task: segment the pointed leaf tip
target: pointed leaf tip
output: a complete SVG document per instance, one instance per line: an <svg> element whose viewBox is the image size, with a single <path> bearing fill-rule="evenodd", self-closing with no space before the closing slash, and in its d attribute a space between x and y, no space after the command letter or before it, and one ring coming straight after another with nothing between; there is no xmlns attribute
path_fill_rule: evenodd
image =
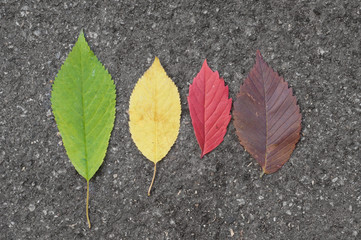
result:
<svg viewBox="0 0 361 240"><path fill-rule="evenodd" d="M206 66L209 67L207 61L207 59L205 59L202 66Z"/></svg>
<svg viewBox="0 0 361 240"><path fill-rule="evenodd" d="M288 88L288 84L264 61L259 51L257 51L256 62L241 87L240 91L234 104L233 114L234 118L233 122L240 142L244 147L257 161L261 166L264 173L269 174L274 172L281 168L289 159L300 137L301 123L301 117L296 97L292 95L292 89Z"/></svg>
<svg viewBox="0 0 361 240"><path fill-rule="evenodd" d="M264 62L263 57L260 51L261 50L257 50L256 55L256 63L260 62Z"/></svg>
<svg viewBox="0 0 361 240"><path fill-rule="evenodd" d="M86 42L85 35L83 29L82 29L79 34L77 42L78 41L82 41L83 43L83 41L87 43L85 44L89 44Z"/></svg>
<svg viewBox="0 0 361 240"><path fill-rule="evenodd" d="M200 71L194 79L189 88L188 103L193 126L196 137L201 150L201 158L215 148L222 142L228 126L231 117L230 112L232 102L228 97L228 86L225 86L224 81L219 75L217 71L213 72L209 67L205 59Z"/></svg>
<svg viewBox="0 0 361 240"><path fill-rule="evenodd" d="M154 59L154 60L151 66L148 70L155 68L161 70L159 71L164 71L165 74L165 71L158 57L156 55Z"/></svg>

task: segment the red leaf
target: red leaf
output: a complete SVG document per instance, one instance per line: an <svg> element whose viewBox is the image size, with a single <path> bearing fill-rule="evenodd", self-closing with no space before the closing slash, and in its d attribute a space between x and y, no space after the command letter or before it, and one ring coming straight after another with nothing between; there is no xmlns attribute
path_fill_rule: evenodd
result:
<svg viewBox="0 0 361 240"><path fill-rule="evenodd" d="M234 119L234 125L241 144L257 161L261 165L263 172L269 174L275 172L283 166L287 162L297 143L300 137L301 121L301 116L296 97L292 95L292 89L288 87L287 82L275 72L268 65L263 59L259 51L257 51L256 63L241 87L240 91L234 104L234 109L233 113Z"/></svg>
<svg viewBox="0 0 361 240"><path fill-rule="evenodd" d="M224 86L224 80L219 77L218 71L214 72L210 69L205 60L200 71L194 79L192 84L190 85L189 90L188 103L193 126L198 143L202 151L201 158L206 154L214 149L222 142L227 129L227 127L231 118L230 112L232 101L232 99L228 99L228 86Z"/></svg>

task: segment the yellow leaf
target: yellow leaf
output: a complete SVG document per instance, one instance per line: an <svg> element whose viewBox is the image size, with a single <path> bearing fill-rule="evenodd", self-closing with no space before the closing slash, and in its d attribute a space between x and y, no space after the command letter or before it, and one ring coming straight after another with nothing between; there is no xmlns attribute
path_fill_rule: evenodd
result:
<svg viewBox="0 0 361 240"><path fill-rule="evenodd" d="M175 84L167 75L156 56L153 64L138 81L134 89L130 98L129 113L129 122L130 130L133 140L138 148L144 156L154 163L154 172L152 182L149 189L148 196L155 178L156 168L156 163L165 157L176 140L179 133L181 108L179 92Z"/></svg>

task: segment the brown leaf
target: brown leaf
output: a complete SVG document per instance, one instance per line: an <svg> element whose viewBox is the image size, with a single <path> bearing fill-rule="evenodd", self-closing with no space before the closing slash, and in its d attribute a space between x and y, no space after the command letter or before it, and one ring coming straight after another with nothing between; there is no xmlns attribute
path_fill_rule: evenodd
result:
<svg viewBox="0 0 361 240"><path fill-rule="evenodd" d="M276 172L279 169L287 162L297 143L300 137L301 121L301 116L296 97L292 95L292 89L288 87L287 82L275 72L268 65L263 59L260 52L257 51L256 63L253 67L240 89L240 91L234 104L234 112L233 110L234 124L240 142L244 147L257 161L261 166L264 173L268 174Z"/></svg>

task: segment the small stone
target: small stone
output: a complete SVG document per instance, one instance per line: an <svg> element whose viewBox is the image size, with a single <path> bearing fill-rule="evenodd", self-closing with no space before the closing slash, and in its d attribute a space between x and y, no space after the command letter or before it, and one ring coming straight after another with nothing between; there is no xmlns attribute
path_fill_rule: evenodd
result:
<svg viewBox="0 0 361 240"><path fill-rule="evenodd" d="M230 228L229 231L230 229L230 234L232 238L234 236L234 232L233 229Z"/></svg>
<svg viewBox="0 0 361 240"><path fill-rule="evenodd" d="M244 203L246 203L244 199L237 199L237 202L240 203L238 204L242 206L246 204Z"/></svg>
<svg viewBox="0 0 361 240"><path fill-rule="evenodd" d="M322 56L323 56L326 52L328 52L323 49L319 47L317 50L318 54Z"/></svg>
<svg viewBox="0 0 361 240"><path fill-rule="evenodd" d="M41 33L40 30L36 30L32 32L34 33L33 34L38 37L39 37Z"/></svg>
<svg viewBox="0 0 361 240"><path fill-rule="evenodd" d="M95 32L89 32L88 34L90 38L96 39L98 36L99 35Z"/></svg>
<svg viewBox="0 0 361 240"><path fill-rule="evenodd" d="M28 15L29 13L29 7L27 6L23 6L21 9L20 13L21 17L24 17Z"/></svg>
<svg viewBox="0 0 361 240"><path fill-rule="evenodd" d="M291 215L292 214L290 210L287 210L286 213L287 215Z"/></svg>
<svg viewBox="0 0 361 240"><path fill-rule="evenodd" d="M34 204L30 204L28 208L30 212L33 212L35 209L35 205Z"/></svg>

